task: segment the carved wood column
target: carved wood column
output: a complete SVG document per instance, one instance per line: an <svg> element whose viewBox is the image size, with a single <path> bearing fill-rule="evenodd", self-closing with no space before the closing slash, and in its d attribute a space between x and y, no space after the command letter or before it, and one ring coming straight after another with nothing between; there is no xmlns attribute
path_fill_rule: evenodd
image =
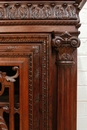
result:
<svg viewBox="0 0 87 130"><path fill-rule="evenodd" d="M58 76L58 82L57 80L58 85L57 92L57 130L76 130L76 103L77 99L76 95L77 91L76 92L77 86L77 80L76 82L77 76L77 71L76 66L77 68L76 58L77 54L76 53L77 47L79 47L80 43L79 39L77 38L78 34L74 33L73 34L71 33L65 32L61 34L60 35L57 31L55 34L54 32L54 38L52 44L53 48L56 50L57 54L56 64L58 68L57 72Z"/></svg>

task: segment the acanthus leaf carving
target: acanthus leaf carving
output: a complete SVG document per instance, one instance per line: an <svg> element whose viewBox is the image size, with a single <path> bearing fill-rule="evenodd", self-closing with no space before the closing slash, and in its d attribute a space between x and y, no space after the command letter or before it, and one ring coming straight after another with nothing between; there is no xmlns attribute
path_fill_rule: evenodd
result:
<svg viewBox="0 0 87 130"><path fill-rule="evenodd" d="M70 54L66 53L63 53L60 57L59 55L59 60L68 61L72 61L73 59L73 58Z"/></svg>
<svg viewBox="0 0 87 130"><path fill-rule="evenodd" d="M27 11L28 13L28 9L27 6L20 6L19 11L18 9L19 13L18 11L19 15L19 20L20 18L23 19L27 19L28 15Z"/></svg>
<svg viewBox="0 0 87 130"><path fill-rule="evenodd" d="M48 3L35 3L35 4L31 2L30 5L28 2L22 3L18 2L20 3L10 3L12 2L8 3L10 2L7 3L3 2L5 3L0 3L0 19L9 19L7 20L15 19L13 20L21 19L19 20L28 19L67 19L65 20L70 19L74 19L72 20L76 19L74 20L78 19L77 8L78 7L76 7L71 3L63 4L63 5L58 3L54 4L56 3L52 4Z"/></svg>
<svg viewBox="0 0 87 130"><path fill-rule="evenodd" d="M6 10L10 10L8 12L8 19L13 19L17 17L17 10L15 6L8 6L8 9Z"/></svg>
<svg viewBox="0 0 87 130"><path fill-rule="evenodd" d="M4 10L1 6L0 9L0 18L1 20L3 16L4 18Z"/></svg>

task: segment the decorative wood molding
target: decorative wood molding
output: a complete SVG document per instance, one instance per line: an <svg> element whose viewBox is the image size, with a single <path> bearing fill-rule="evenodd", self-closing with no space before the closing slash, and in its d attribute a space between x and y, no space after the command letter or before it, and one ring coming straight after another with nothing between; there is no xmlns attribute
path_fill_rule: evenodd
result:
<svg viewBox="0 0 87 130"><path fill-rule="evenodd" d="M79 1L80 5L79 3L79 8L82 9L82 8L86 2L87 0L80 0L76 0L77 3Z"/></svg>
<svg viewBox="0 0 87 130"><path fill-rule="evenodd" d="M38 2L29 1L31 2L25 1L20 2L15 1L15 2L8 1L7 3L5 2L0 2L0 25L10 25L8 26L15 25L67 25L76 25L80 22L79 19L79 11L78 4L74 2L66 2L66 0L63 4L63 2L54 1L56 2L49 1L51 2L42 1L44 2L36 1Z"/></svg>
<svg viewBox="0 0 87 130"><path fill-rule="evenodd" d="M70 34L70 33L66 31L66 32L63 33L59 35L57 34L53 40L52 39L52 44L53 48L57 51L57 59L56 63L59 65L60 64L73 64L74 62L73 51L76 51L74 50L80 46L80 41L77 36L74 36Z"/></svg>
<svg viewBox="0 0 87 130"><path fill-rule="evenodd" d="M29 100L28 98L29 102L29 129L33 130L31 129L33 129L33 58L32 54L30 55L29 56L29 89L28 87L29 95Z"/></svg>
<svg viewBox="0 0 87 130"><path fill-rule="evenodd" d="M18 35L0 35L0 43L10 43L8 42L12 43L21 43L25 42L23 43L36 42L44 42L45 39L46 41L47 35L39 35L39 36L35 34L35 37L34 34L28 35L30 34L25 35L27 34L21 35L21 33L18 37ZM12 49L13 51L13 48L16 48L17 47L15 46L19 44L16 44L15 45L14 47L12 46L9 46L8 49Z"/></svg>
<svg viewBox="0 0 87 130"><path fill-rule="evenodd" d="M47 1L44 2L43 0L42 2L38 1L21 1L10 1L6 2L2 0L0 3L0 16L1 22L0 20L0 25L49 25L59 25L64 24L70 25L74 24L74 25L79 23L79 14L78 16L80 6L79 4L83 3L84 0L82 2L77 0L78 1L66 1L62 2L56 1L52 2L54 1L47 2ZM66 20L62 22L61 20ZM41 22L39 21L37 20L41 20ZM42 21L45 20L44 22ZM59 21L56 21L57 20ZM71 21L68 21L69 20Z"/></svg>
<svg viewBox="0 0 87 130"><path fill-rule="evenodd" d="M40 72L40 73L42 77L42 82L41 86L42 92L42 98L40 99L42 103L42 119L41 121L43 130L48 129L49 129L49 110L50 109L48 104L49 102L48 94L49 84L49 48L50 44L49 43L50 35L48 34L27 34L21 35L21 33L19 37L17 34L10 35L10 34L8 35L4 35L0 36L0 57L5 58L20 58L20 57L24 58L28 58L29 60L29 90L28 88L29 94L29 129L38 128L39 128L38 124L39 119L37 112L36 115L33 120L33 113L36 109L35 107L34 109L34 104L36 104L33 99L33 84L35 79L34 78L33 74L34 64L34 60L37 55L40 59L40 55L39 51L40 47L41 44L42 52L42 63L41 61L42 67L42 72ZM7 44L10 43L11 43L11 45ZM37 103L37 107L39 108ZM22 43L22 44L19 44L20 43ZM35 45L34 43L35 41ZM25 43L24 45L23 43Z"/></svg>
<svg viewBox="0 0 87 130"><path fill-rule="evenodd" d="M18 2L20 3L0 3L0 19L9 19L9 20L14 19L18 20L25 19L25 20L28 19L67 19L65 20L70 19L77 19L78 17L77 10L74 4L66 3L62 4L48 3L45 4L40 2L38 4L36 3L23 2L25 3Z"/></svg>
<svg viewBox="0 0 87 130"><path fill-rule="evenodd" d="M32 19L34 20L18 20L20 21L16 20L1 20L0 22L0 26L5 26L10 25L8 26L17 25L78 25L79 27L80 23L78 22L81 22L77 19L78 20L60 20L62 19L58 20L50 20L52 19L45 20L47 19L43 20L36 20Z"/></svg>

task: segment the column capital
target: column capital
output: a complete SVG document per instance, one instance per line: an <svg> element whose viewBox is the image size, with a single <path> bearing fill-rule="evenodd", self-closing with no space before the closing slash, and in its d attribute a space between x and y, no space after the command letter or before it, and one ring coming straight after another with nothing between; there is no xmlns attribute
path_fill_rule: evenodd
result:
<svg viewBox="0 0 87 130"><path fill-rule="evenodd" d="M53 33L52 45L55 50L56 50L57 54L57 60L56 62L59 66L59 64L65 65L65 64L69 65L75 63L74 60L73 52L80 46L80 41L78 37L78 32L76 33L70 33L66 31L62 33L54 32Z"/></svg>

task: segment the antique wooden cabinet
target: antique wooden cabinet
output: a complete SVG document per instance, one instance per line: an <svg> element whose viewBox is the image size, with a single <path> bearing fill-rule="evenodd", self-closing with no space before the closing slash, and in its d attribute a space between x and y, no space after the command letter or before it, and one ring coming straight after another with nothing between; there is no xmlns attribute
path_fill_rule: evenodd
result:
<svg viewBox="0 0 87 130"><path fill-rule="evenodd" d="M35 1L5 1L1 0L0 3L0 130L76 130L76 112L77 90L77 49L80 44L78 37L79 33L78 29L80 25L79 17L79 13L81 5L81 0L61 1L63 0L55 1L39 1L41 0Z"/></svg>

